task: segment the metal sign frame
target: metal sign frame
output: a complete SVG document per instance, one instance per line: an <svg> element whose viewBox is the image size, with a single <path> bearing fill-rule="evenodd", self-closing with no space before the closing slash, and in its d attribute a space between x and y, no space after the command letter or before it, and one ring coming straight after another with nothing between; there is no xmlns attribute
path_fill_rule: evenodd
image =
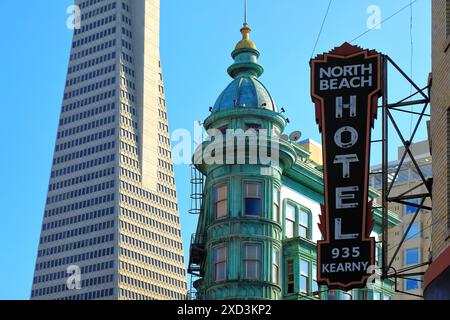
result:
<svg viewBox="0 0 450 320"><path fill-rule="evenodd" d="M382 143L382 169L380 173L370 173L373 174L381 174L382 178L381 203L382 217L382 279L394 278L396 292L418 297L420 296L399 290L397 284L397 279L408 279L413 276L421 276L425 272L409 272L415 269L429 265L429 261L420 264L397 270L392 266L406 239L415 221L422 210L431 210L431 207L425 205L426 198L432 200L432 178L427 179L411 150L411 146L417 134L419 128L423 123L425 118L430 117L426 112L430 104L430 97L427 91L431 88L429 83L425 88L420 88L388 55L383 55L384 75L384 94L381 107L382 111L382 139L378 141L372 141L372 143ZM389 260L388 211L389 203L396 203L415 207L416 211L406 229L399 244L395 246L396 250ZM394 186L400 171L407 157L411 160L415 170L418 174L420 178L420 183L397 196L391 196L392 189ZM413 93L394 103L389 103L389 88L388 77L389 67L391 67L401 75L414 89ZM393 126L395 133L400 139L405 150L393 175L389 172L389 154L388 156L390 134L389 125ZM414 115L418 116L415 123L414 128L409 139L406 139L397 122L398 113ZM424 186L427 192L421 193L415 193L415 191ZM421 98L411 100L419 94ZM413 200L418 200L420 204L411 202ZM419 112L412 109L420 107ZM409 106L410 110L402 109Z"/></svg>

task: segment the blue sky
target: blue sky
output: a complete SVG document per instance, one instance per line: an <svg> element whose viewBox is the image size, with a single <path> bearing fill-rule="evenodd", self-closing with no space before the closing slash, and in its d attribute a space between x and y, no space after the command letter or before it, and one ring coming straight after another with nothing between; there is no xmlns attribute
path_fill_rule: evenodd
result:
<svg viewBox="0 0 450 320"><path fill-rule="evenodd" d="M1 52L2 122L1 126L0 189L1 204L0 217L0 299L28 299L30 291L58 121L72 34L66 27L66 10L72 0L43 0L39 1L5 1L0 12L0 27L3 44ZM243 0L161 0L161 49L171 130L182 128L193 130L194 122L206 118L209 108L230 80L225 69L232 63L230 54L240 37L239 31L243 18ZM279 106L285 107L291 123L287 131L302 130L304 138L320 139L314 119L314 110L309 94L309 60L329 0L306 1L302 0L249 0L249 22L253 30L252 37L262 54L259 62L267 69L261 79L271 92ZM315 54L327 51L367 31L367 8L371 5L379 5L383 20L410 2L408 0L334 0ZM410 72L410 10L406 9L382 25L380 30L372 30L354 43L363 47L372 48L387 54L405 70ZM420 86L426 85L431 63L430 0L417 0L413 6L413 76ZM189 166L178 165L176 171L184 245L187 253L190 235L195 231L196 218L189 216ZM390 97L394 100L408 95L410 87L392 72ZM407 133L410 129L410 115L402 115L399 120L402 130ZM395 160L397 139L393 139L390 152ZM379 150L373 149L374 164L380 157ZM418 134L418 140L427 138L423 127ZM378 138L379 130L375 129L374 138Z"/></svg>

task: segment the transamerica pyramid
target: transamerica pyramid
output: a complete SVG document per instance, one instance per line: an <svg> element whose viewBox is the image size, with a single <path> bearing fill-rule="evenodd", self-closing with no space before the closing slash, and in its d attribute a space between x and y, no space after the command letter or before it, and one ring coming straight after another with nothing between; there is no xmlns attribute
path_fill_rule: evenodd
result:
<svg viewBox="0 0 450 320"><path fill-rule="evenodd" d="M32 288L31 299L70 300L165 300L186 298L187 287L169 131L159 48L159 26L160 0L76 0L75 4L81 10L80 25L74 32L60 119Z"/></svg>

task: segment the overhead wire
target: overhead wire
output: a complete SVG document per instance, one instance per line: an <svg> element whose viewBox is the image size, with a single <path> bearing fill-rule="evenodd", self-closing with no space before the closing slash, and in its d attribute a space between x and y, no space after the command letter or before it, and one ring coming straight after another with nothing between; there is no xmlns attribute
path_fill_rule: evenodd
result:
<svg viewBox="0 0 450 320"><path fill-rule="evenodd" d="M325 23L329 14L330 10L333 0L329 0L328 6L326 10L326 12L323 18L321 26L317 37L315 43L314 47L311 54L311 59L313 58L322 33L325 25Z"/></svg>
<svg viewBox="0 0 450 320"><path fill-rule="evenodd" d="M354 38L349 42L352 43L362 37L376 28L380 26L384 23L390 20L394 17L408 8L413 4L419 0L411 0L413 1L401 8L397 11L388 17L367 30Z"/></svg>
<svg viewBox="0 0 450 320"><path fill-rule="evenodd" d="M410 78L413 79L413 68L414 52L413 31L413 4L412 0L410 0ZM410 137L412 133L413 121L413 115L411 112L410 121ZM410 90L410 94L412 94L413 88L412 84L411 83ZM412 113L413 109L413 106L411 106L410 110Z"/></svg>

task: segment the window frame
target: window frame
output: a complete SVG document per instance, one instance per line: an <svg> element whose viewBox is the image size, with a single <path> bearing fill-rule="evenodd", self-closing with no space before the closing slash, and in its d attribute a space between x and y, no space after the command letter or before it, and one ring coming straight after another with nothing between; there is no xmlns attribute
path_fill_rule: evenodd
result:
<svg viewBox="0 0 450 320"><path fill-rule="evenodd" d="M320 298L320 287L317 281L317 262L313 262L311 265L311 294L316 298ZM314 290L315 288L316 287L317 287L317 291ZM316 293L317 292L317 294L313 294Z"/></svg>
<svg viewBox="0 0 450 320"><path fill-rule="evenodd" d="M404 279L404 289L405 291L409 291L420 290L422 286L421 284L422 280L421 281L420 276L415 276L417 277L409 277L408 279ZM417 287L412 288L408 289L408 285L409 283L413 283L417 285Z"/></svg>
<svg viewBox="0 0 450 320"><path fill-rule="evenodd" d="M310 213L303 209L304 208L299 208L298 211L298 227L297 231L298 233L298 237L303 238L309 240L311 240L311 217ZM305 226L301 224L301 220L300 218L302 213L306 214L307 218L307 226ZM300 231L301 229L304 230L302 229L306 230L306 236L304 237L300 235Z"/></svg>
<svg viewBox="0 0 450 320"><path fill-rule="evenodd" d="M280 224L281 222L281 192L277 187L273 187L273 206L272 215L273 221L274 221Z"/></svg>
<svg viewBox="0 0 450 320"><path fill-rule="evenodd" d="M288 259L286 262L286 293L289 294L294 294L295 292L295 264L294 259ZM292 266L292 270L290 270L290 265ZM292 286L292 290L290 290L290 286Z"/></svg>
<svg viewBox="0 0 450 320"><path fill-rule="evenodd" d="M213 249L213 258L212 256L213 264L213 281L216 282L223 282L228 280L228 245L226 244L222 244L215 246ZM222 279L218 279L217 276L218 265L221 265L219 264L224 264L224 278ZM221 250L219 249L223 249L225 254L224 253L225 258L224 260L220 260L216 261L216 258L217 250Z"/></svg>
<svg viewBox="0 0 450 320"><path fill-rule="evenodd" d="M415 214L417 210L417 208L413 206L409 205L404 205L404 213L402 213L406 216L410 216ZM412 199L407 202L410 202L412 204L420 205L420 199Z"/></svg>
<svg viewBox="0 0 450 320"><path fill-rule="evenodd" d="M299 280L300 278L299 285L299 290L300 294L307 295L309 295L311 291L311 282L310 284L311 278L311 262L308 260L301 258L300 257L299 266ZM307 269L308 269L305 276L302 272L302 262L307 264ZM302 288L302 278L306 278L306 290L305 292Z"/></svg>
<svg viewBox="0 0 450 320"><path fill-rule="evenodd" d="M221 221L227 219L229 216L229 185L228 181L223 183L217 184L217 185L213 187L213 214L214 222ZM227 203L226 204L226 212L224 216L220 217L218 217L218 212L217 208L218 204L223 202ZM217 201L217 194L218 190L223 187L227 188L226 189L226 199Z"/></svg>
<svg viewBox="0 0 450 320"><path fill-rule="evenodd" d="M284 233L286 239L295 239L296 237L297 232L296 231L296 206L288 202L287 202L285 206L285 219L284 224L285 228ZM288 207L292 207L294 210L294 220L291 220L291 218L288 219ZM288 230L291 230L291 228L288 229L288 220L289 222L289 226L293 225L292 226L292 237L290 236L288 236Z"/></svg>
<svg viewBox="0 0 450 320"><path fill-rule="evenodd" d="M261 218L262 216L263 210L262 205L263 207L263 193L264 185L263 181L253 180L244 180L243 183L242 197L243 199L243 216L248 217L257 217ZM258 199L259 201L259 215L247 214L247 199L251 199L254 200ZM247 197L247 185L249 185L250 184L254 184L259 185L259 198Z"/></svg>
<svg viewBox="0 0 450 320"><path fill-rule="evenodd" d="M272 249L272 282L276 284L276 285L280 285L281 267L281 251L280 249L276 247Z"/></svg>
<svg viewBox="0 0 450 320"><path fill-rule="evenodd" d="M257 133L255 134L259 134L260 130L264 129L263 128L261 123L254 123L246 122L245 125L245 132L250 131L248 130L253 130Z"/></svg>
<svg viewBox="0 0 450 320"><path fill-rule="evenodd" d="M377 301L383 300L382 299L382 292L376 291L378 290L373 290L372 293L372 300ZM378 297L378 299L375 299L376 294Z"/></svg>
<svg viewBox="0 0 450 320"><path fill-rule="evenodd" d="M283 214L284 222L283 220L284 235L286 239L294 239L299 238L311 241L313 240L313 224L312 211L307 207L290 199L285 199L283 202L283 210L284 216ZM294 207L294 215L295 219L294 224L294 233L292 238L286 237L287 226L286 221L291 219L287 219L288 206ZM301 212L305 213L308 218L308 226L305 228L302 224L301 226L306 229L306 238L300 235L300 216Z"/></svg>
<svg viewBox="0 0 450 320"><path fill-rule="evenodd" d="M338 300L338 291L334 289L330 289L332 290L328 290L326 294L327 296L327 300L330 301L334 301Z"/></svg>
<svg viewBox="0 0 450 320"><path fill-rule="evenodd" d="M421 259L421 255L420 248L418 247L411 247L413 248L408 248L404 250L404 265L407 266L412 266L420 263ZM417 252L417 262L412 263L408 263L408 252L413 251L411 250L416 250Z"/></svg>
<svg viewBox="0 0 450 320"><path fill-rule="evenodd" d="M416 240L420 239L422 235L421 225L420 221L414 221L412 224L411 228L408 233L405 239L405 241ZM409 226L409 222L404 225L404 232L405 234ZM414 233L413 234L414 229L414 225L417 225L418 232ZM411 235L408 234L412 233L411 234Z"/></svg>
<svg viewBox="0 0 450 320"><path fill-rule="evenodd" d="M247 243L243 243L242 246L242 256L241 260L242 266L242 278L246 280L250 280L257 281L261 280L262 266L262 243L249 242ZM248 271L247 263L250 262L256 262L257 270L256 269L257 277L253 278L248 277ZM246 255L246 247L252 247L250 246L257 247L257 259L248 259Z"/></svg>

